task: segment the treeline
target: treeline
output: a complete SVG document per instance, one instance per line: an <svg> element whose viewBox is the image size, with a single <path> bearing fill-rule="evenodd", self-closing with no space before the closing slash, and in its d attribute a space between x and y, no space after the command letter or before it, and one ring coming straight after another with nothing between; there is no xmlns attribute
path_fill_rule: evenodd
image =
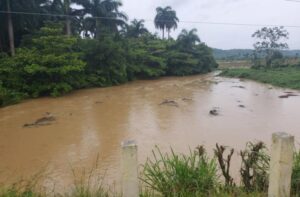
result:
<svg viewBox="0 0 300 197"><path fill-rule="evenodd" d="M254 52L254 50L250 49L231 49L225 50L213 48L213 55L216 60L251 60ZM280 51L282 54L284 56L282 57L295 59L300 57L300 50L282 50Z"/></svg>
<svg viewBox="0 0 300 197"><path fill-rule="evenodd" d="M172 29L177 28L178 19L174 10L170 7L156 9L157 14L154 21L156 27L162 31L162 39L151 33L145 28L143 20L134 20L127 24L127 15L119 10L121 3L115 0L28 0L11 1L7 0L0 3L0 106L15 103L25 98L31 98L43 96L58 96L69 92L74 89L93 87L102 87L116 85L140 78L148 79L171 75L181 76L208 72L216 68L217 64L213 58L211 49L201 42L194 29L190 31L182 30L177 39L171 38L169 33ZM164 39L165 30L168 34L168 39Z"/></svg>

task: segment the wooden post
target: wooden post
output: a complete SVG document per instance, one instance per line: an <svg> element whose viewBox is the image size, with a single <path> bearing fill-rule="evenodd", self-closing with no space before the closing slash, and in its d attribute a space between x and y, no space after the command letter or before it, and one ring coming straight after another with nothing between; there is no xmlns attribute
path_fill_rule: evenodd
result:
<svg viewBox="0 0 300 197"><path fill-rule="evenodd" d="M270 169L269 184L268 193L268 197L290 197L291 180L292 168L293 159L294 141L294 137L286 133L279 132L281 133L273 133L272 138L271 154Z"/></svg>
<svg viewBox="0 0 300 197"><path fill-rule="evenodd" d="M139 189L138 182L139 184L138 177L138 171L137 150L137 146L135 142L136 141L123 141L122 144L122 197L138 197L139 195Z"/></svg>

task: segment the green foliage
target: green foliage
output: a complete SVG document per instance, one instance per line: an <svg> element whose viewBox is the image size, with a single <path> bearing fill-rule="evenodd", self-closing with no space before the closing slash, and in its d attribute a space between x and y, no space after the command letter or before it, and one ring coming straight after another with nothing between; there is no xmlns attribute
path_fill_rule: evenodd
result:
<svg viewBox="0 0 300 197"><path fill-rule="evenodd" d="M221 76L235 77L255 80L264 83L268 83L277 86L285 88L300 89L300 68L296 66L286 66L288 67L283 67L267 69L262 68L260 69L238 68L224 70L221 74Z"/></svg>
<svg viewBox="0 0 300 197"><path fill-rule="evenodd" d="M260 192L267 191L268 187L268 180L269 176L268 174L270 157L267 153L267 149L264 143L263 142L251 143L253 142L248 142L246 146L245 150L241 151L240 153L242 160L242 165L240 171L242 180L242 184L246 191L258 191Z"/></svg>
<svg viewBox="0 0 300 197"><path fill-rule="evenodd" d="M76 75L82 72L85 66L85 63L79 59L80 53L74 51L75 45L77 42L77 38L65 36L61 34L62 30L58 27L43 27L37 35L33 37L28 45L18 49L16 56L2 58L0 65L0 77L2 86L1 91L4 98L14 97L14 99L8 99L8 102L13 102L17 100L22 96L19 95L27 95L31 97L35 97L47 95L58 96L68 92L75 88L80 88L79 84L74 83ZM5 100L2 104L6 104Z"/></svg>
<svg viewBox="0 0 300 197"><path fill-rule="evenodd" d="M10 57L6 55L0 55L1 60L0 65L0 105L2 106L18 102L23 98L45 96L58 96L69 92L72 90L87 87L101 87L121 84L134 79L150 79L168 75L175 75L180 76L204 73L208 72L217 67L211 51L204 43L199 43L200 40L194 30L181 34L176 41L167 41L158 39L156 36L141 30L142 22L135 21L141 31L136 36L126 37L126 34L122 35L115 34L107 35L103 35L98 39L83 38L64 35L64 25L57 23L49 23L38 31L30 35L25 36L14 57Z"/></svg>
<svg viewBox="0 0 300 197"><path fill-rule="evenodd" d="M291 185L291 190L292 194L293 194L297 196L297 193L299 196L300 190L300 151L298 151L294 153L293 166L292 174Z"/></svg>
<svg viewBox="0 0 300 197"><path fill-rule="evenodd" d="M280 66L283 62L277 60L282 60L283 56L280 51L281 50L288 49L288 44L283 42L279 42L283 39L288 39L288 37L289 33L283 28L285 27L274 27L270 28L264 27L261 29L256 31L252 36L252 37L259 39L254 45L255 50L254 53L254 58L261 57L263 58L265 62L263 64L259 63L259 65L255 64L254 65L254 67L262 66L266 66L267 68ZM257 63L257 61L254 61L254 63Z"/></svg>
<svg viewBox="0 0 300 197"><path fill-rule="evenodd" d="M84 39L80 41L80 50L83 51L83 61L87 62L86 72L85 70L88 83L92 86L107 86L116 85L128 81L126 68L128 63L126 59L126 52L123 46L121 41L115 40L112 36L107 36L100 40Z"/></svg>
<svg viewBox="0 0 300 197"><path fill-rule="evenodd" d="M196 44L201 41L198 36L195 34L196 30L194 29L189 32L185 30L180 34L176 42L170 45L167 52L167 67L168 65L167 74L170 75L176 75L181 76L194 74L205 73L209 72L218 67L218 66L214 58L213 58L211 49L203 43Z"/></svg>
<svg viewBox="0 0 300 197"><path fill-rule="evenodd" d="M161 30L162 30L162 37L164 40L164 31L167 30L168 34L168 38L170 38L169 34L171 29L175 29L177 28L177 24L179 21L179 20L176 14L176 11L172 10L173 9L169 6L165 7L166 8L158 7L156 9L156 15L154 21L155 27Z"/></svg>
<svg viewBox="0 0 300 197"><path fill-rule="evenodd" d="M129 76L133 77L142 78L152 78L162 76L165 74L166 66L166 61L163 55L166 49L166 43L162 41L154 39L149 39L147 36L142 38L136 39L132 39L128 41L128 59L130 63L128 69Z"/></svg>
<svg viewBox="0 0 300 197"><path fill-rule="evenodd" d="M144 22L145 22L144 20L140 20L134 19L135 20L131 21L131 24L126 26L125 33L125 34L127 37L136 38L140 37L146 34L149 34L149 32L146 27L145 29Z"/></svg>
<svg viewBox="0 0 300 197"><path fill-rule="evenodd" d="M148 159L144 167L143 177L141 178L146 185L148 187L160 193L164 196L197 196L212 193L218 186L219 182L219 178L217 175L217 167L215 159L209 159L204 151L194 152L191 151L189 155L180 155L176 153L171 149L171 153L162 154L158 147L156 147L156 151L153 151L153 160Z"/></svg>

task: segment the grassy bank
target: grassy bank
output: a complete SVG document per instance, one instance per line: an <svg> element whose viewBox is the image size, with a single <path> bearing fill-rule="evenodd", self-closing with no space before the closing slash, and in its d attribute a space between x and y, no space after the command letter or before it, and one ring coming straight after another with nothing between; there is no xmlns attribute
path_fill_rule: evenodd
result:
<svg viewBox="0 0 300 197"><path fill-rule="evenodd" d="M260 69L242 68L238 68L224 69L220 76L233 77L249 79L265 83L271 84L275 86L286 88L296 89L300 90L300 67L298 66L291 66L287 67L284 67L268 69Z"/></svg>
<svg viewBox="0 0 300 197"><path fill-rule="evenodd" d="M189 154L182 154L174 152L172 149L168 152L163 152L157 147L153 150L153 154L140 169L140 186L141 190L140 197L188 197L192 196L199 197L232 197L236 196L243 197L262 197L267 196L269 169L269 163L270 159L268 150L263 142L248 142L245 148L240 151L232 149L226 146L218 145L213 149L215 155L209 156L206 152L204 146L198 146L195 150L191 150ZM18 182L7 186L0 186L0 197L111 197L123 196L112 187L103 184L104 177L97 171L97 163L91 170L87 169L72 169L74 177L73 185L66 189L65 192L57 193L53 190L49 191L44 189L42 182L43 175L35 176L28 181L24 180ZM294 156L291 190L292 196L299 196L300 181L300 152L296 152ZM231 169L232 157L236 152L241 159L240 176L240 183L235 182L231 174Z"/></svg>

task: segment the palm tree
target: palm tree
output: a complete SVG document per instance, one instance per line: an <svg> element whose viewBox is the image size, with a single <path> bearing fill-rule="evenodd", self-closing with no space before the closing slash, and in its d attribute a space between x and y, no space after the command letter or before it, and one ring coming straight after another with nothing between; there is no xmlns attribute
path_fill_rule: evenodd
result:
<svg viewBox="0 0 300 197"><path fill-rule="evenodd" d="M193 28L195 29L193 29L189 31L188 31L185 29L184 28L178 36L177 40L180 45L186 47L193 47L197 42L201 42L199 36L197 34L197 29Z"/></svg>
<svg viewBox="0 0 300 197"><path fill-rule="evenodd" d="M156 10L157 14L156 14L154 22L157 29L161 29L162 31L162 37L164 40L164 33L165 29L167 30L168 34L168 38L170 38L170 32L172 28L175 29L177 28L177 24L179 21L179 20L176 14L176 11L172 10L173 9L169 6L168 6L164 8L160 7L156 8Z"/></svg>
<svg viewBox="0 0 300 197"><path fill-rule="evenodd" d="M127 30L126 35L129 37L135 37L135 38L139 37L144 34L150 32L145 28L144 23L145 21L144 20L140 20L134 19L132 22L131 20L131 24L127 26Z"/></svg>
<svg viewBox="0 0 300 197"><path fill-rule="evenodd" d="M115 0L77 0L77 4L78 3L83 6L84 13L91 15L87 17L86 17L84 22L85 24L84 26L89 29L86 31L88 31L97 38L99 38L101 28L106 28L111 31L118 31L118 26L121 26L126 24L127 17L125 13L119 11L119 7L123 4L119 1Z"/></svg>
<svg viewBox="0 0 300 197"><path fill-rule="evenodd" d="M12 56L15 54L15 45L17 46L19 45L24 34L27 34L40 27L45 17L38 17L31 15L12 14L11 12L36 12L43 13L44 11L43 6L47 0L20 0L16 1L12 0L0 0L0 10L5 10L6 13L0 15L0 34L2 42L2 47L5 51L9 51Z"/></svg>
<svg viewBox="0 0 300 197"><path fill-rule="evenodd" d="M69 36L77 30L80 23L80 19L83 17L84 13L82 9L72 9L71 4L78 2L75 0L54 0L52 1L48 1L47 5L45 6L48 12L52 14L65 15L64 17L60 17L54 16L56 17L50 17L50 20L58 21L63 20L65 21L65 34Z"/></svg>

